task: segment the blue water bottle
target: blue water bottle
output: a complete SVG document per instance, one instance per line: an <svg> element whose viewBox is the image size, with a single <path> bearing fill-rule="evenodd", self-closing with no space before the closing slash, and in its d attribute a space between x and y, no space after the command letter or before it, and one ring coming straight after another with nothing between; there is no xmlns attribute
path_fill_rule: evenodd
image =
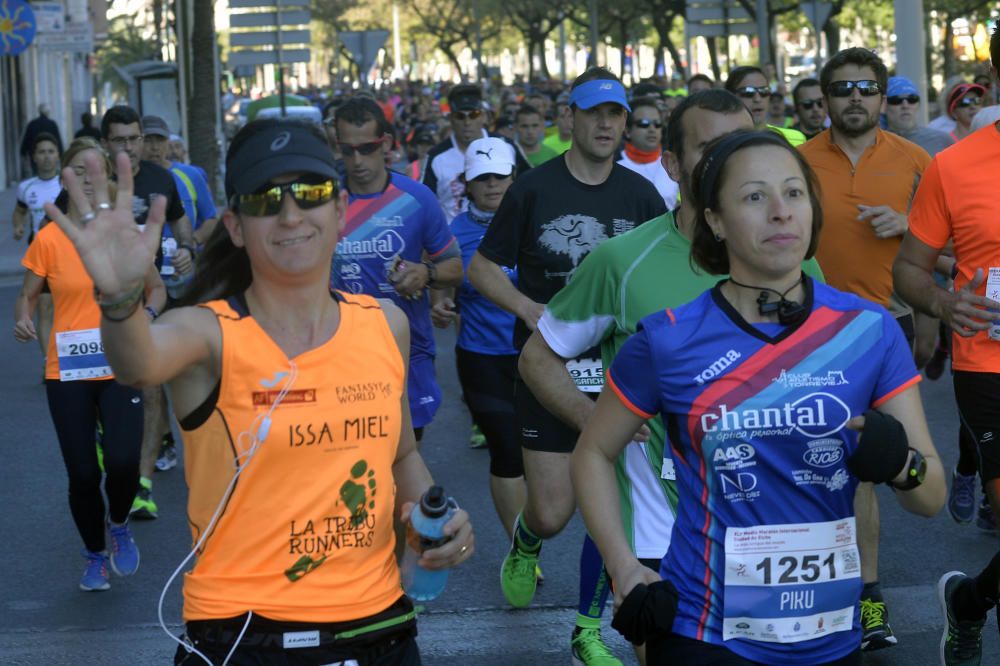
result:
<svg viewBox="0 0 1000 666"><path fill-rule="evenodd" d="M413 507L410 517L411 526L419 536L420 552L416 552L408 543L406 548L401 572L404 589L410 598L416 601L430 601L438 597L444 589L450 572L446 569L436 570L423 569L417 562L423 551L439 546L449 540L443 533L444 525L450 520L457 508L455 501L447 496L443 488L435 485L425 492L418 503Z"/></svg>

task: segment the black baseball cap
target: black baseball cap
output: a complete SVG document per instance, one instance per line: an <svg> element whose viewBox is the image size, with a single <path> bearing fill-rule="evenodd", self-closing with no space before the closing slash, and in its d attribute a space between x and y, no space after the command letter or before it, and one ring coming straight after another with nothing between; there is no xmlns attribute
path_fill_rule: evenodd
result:
<svg viewBox="0 0 1000 666"><path fill-rule="evenodd" d="M260 119L247 124L235 137L226 158L226 170L225 187L227 200L237 195L252 194L277 177L288 173L301 172L316 174L338 180L335 157L329 145L316 129L300 121L284 119ZM241 135L248 136L240 142Z"/></svg>
<svg viewBox="0 0 1000 666"><path fill-rule="evenodd" d="M482 92L479 86L472 84L460 84L452 87L448 94L448 100L451 110L464 111L475 109L482 109Z"/></svg>
<svg viewBox="0 0 1000 666"><path fill-rule="evenodd" d="M165 120L159 116L151 115L146 115L141 118L141 127L144 135L151 135L160 136L169 139L171 133Z"/></svg>

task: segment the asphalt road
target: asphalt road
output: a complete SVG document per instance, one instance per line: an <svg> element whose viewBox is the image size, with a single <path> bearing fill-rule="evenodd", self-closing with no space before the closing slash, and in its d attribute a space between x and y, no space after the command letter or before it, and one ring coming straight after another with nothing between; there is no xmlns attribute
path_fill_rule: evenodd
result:
<svg viewBox="0 0 1000 666"><path fill-rule="evenodd" d="M9 334L0 337L5 379L0 386L0 421L6 434L2 441L4 463L0 468L0 530L8 547L0 560L5 578L0 600L0 664L103 665L172 663L173 645L157 624L157 602L167 578L185 556L191 543L184 510L186 494L182 468L155 475L155 495L161 510L160 520L133 523L143 560L137 576L113 579L110 592L86 594L76 588L82 570L81 545L66 504L66 479L41 384L41 355L36 345L18 345ZM427 431L422 451L434 476L472 514L477 534L477 555L452 574L445 592L420 619L420 642L425 664L492 666L570 664L569 639L575 608L581 523L576 517L563 534L545 544L542 565L547 579L531 608L517 611L508 609L498 588L498 570L507 545L505 535L493 511L488 489L488 453L467 448L468 418L458 398L450 332L439 332L438 371L447 401ZM888 491L880 490L883 526L881 576L899 646L864 658L867 666L928 666L936 664L941 621L934 588L939 575L954 568L976 572L997 552L1000 541L969 526L955 525L945 513L928 520L903 513ZM949 379L921 384L932 435L948 466L955 462L957 423ZM167 592L163 611L169 629L179 634L181 595L176 585ZM1000 664L1000 641L992 619L986 629L984 664ZM19 279L0 279L0 312L11 313ZM635 663L627 644L607 626L604 637L625 663ZM6 314L7 332L13 322Z"/></svg>

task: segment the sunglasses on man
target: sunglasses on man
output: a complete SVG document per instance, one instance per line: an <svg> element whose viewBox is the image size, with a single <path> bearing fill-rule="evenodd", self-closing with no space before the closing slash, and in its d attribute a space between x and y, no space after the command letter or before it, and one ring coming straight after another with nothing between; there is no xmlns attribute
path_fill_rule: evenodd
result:
<svg viewBox="0 0 1000 666"><path fill-rule="evenodd" d="M904 102L910 105L917 105L920 101L920 96L913 94L909 95L901 96L891 96L887 98L887 103L892 106L902 105Z"/></svg>
<svg viewBox="0 0 1000 666"><path fill-rule="evenodd" d="M851 95L853 90L856 88L861 95L867 97L880 95L882 91L879 82L872 80L864 80L856 81L842 80L829 83L828 94L833 97L845 98Z"/></svg>
<svg viewBox="0 0 1000 666"><path fill-rule="evenodd" d="M657 129L661 128L663 124L662 121L645 118L631 122L633 127L637 127L643 129L647 129L653 127Z"/></svg>
<svg viewBox="0 0 1000 666"><path fill-rule="evenodd" d="M450 115L454 118L465 121L469 120L478 119L482 114L482 110L478 109L474 109L466 111L453 111Z"/></svg>
<svg viewBox="0 0 1000 666"><path fill-rule="evenodd" d="M356 153L364 156L371 155L382 147L384 141L384 137L374 141L357 144L352 144L344 142L338 142L337 147L344 157L351 157Z"/></svg>
<svg viewBox="0 0 1000 666"><path fill-rule="evenodd" d="M805 110L810 110L816 107L821 109L825 106L822 99L813 99L811 100L804 100L797 103L799 107Z"/></svg>
<svg viewBox="0 0 1000 666"><path fill-rule="evenodd" d="M770 97L771 91L768 86L744 86L736 89L735 92L739 97L749 99L754 97L755 95L764 98Z"/></svg>
<svg viewBox="0 0 1000 666"><path fill-rule="evenodd" d="M269 185L255 193L233 196L233 208L243 214L258 217L275 215L280 212L285 192L290 194L298 207L304 210L315 208L329 202L338 196L338 187L335 181L329 179L316 182L314 178L307 177L288 183L277 185Z"/></svg>

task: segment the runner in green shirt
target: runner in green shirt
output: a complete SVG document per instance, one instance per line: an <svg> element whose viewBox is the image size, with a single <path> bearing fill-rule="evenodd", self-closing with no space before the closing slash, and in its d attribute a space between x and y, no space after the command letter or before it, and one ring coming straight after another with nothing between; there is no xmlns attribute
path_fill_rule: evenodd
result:
<svg viewBox="0 0 1000 666"><path fill-rule="evenodd" d="M552 148L543 143L545 127L542 112L534 107L525 104L520 107L515 116L515 127L518 145L532 167L538 166L559 154Z"/></svg>

